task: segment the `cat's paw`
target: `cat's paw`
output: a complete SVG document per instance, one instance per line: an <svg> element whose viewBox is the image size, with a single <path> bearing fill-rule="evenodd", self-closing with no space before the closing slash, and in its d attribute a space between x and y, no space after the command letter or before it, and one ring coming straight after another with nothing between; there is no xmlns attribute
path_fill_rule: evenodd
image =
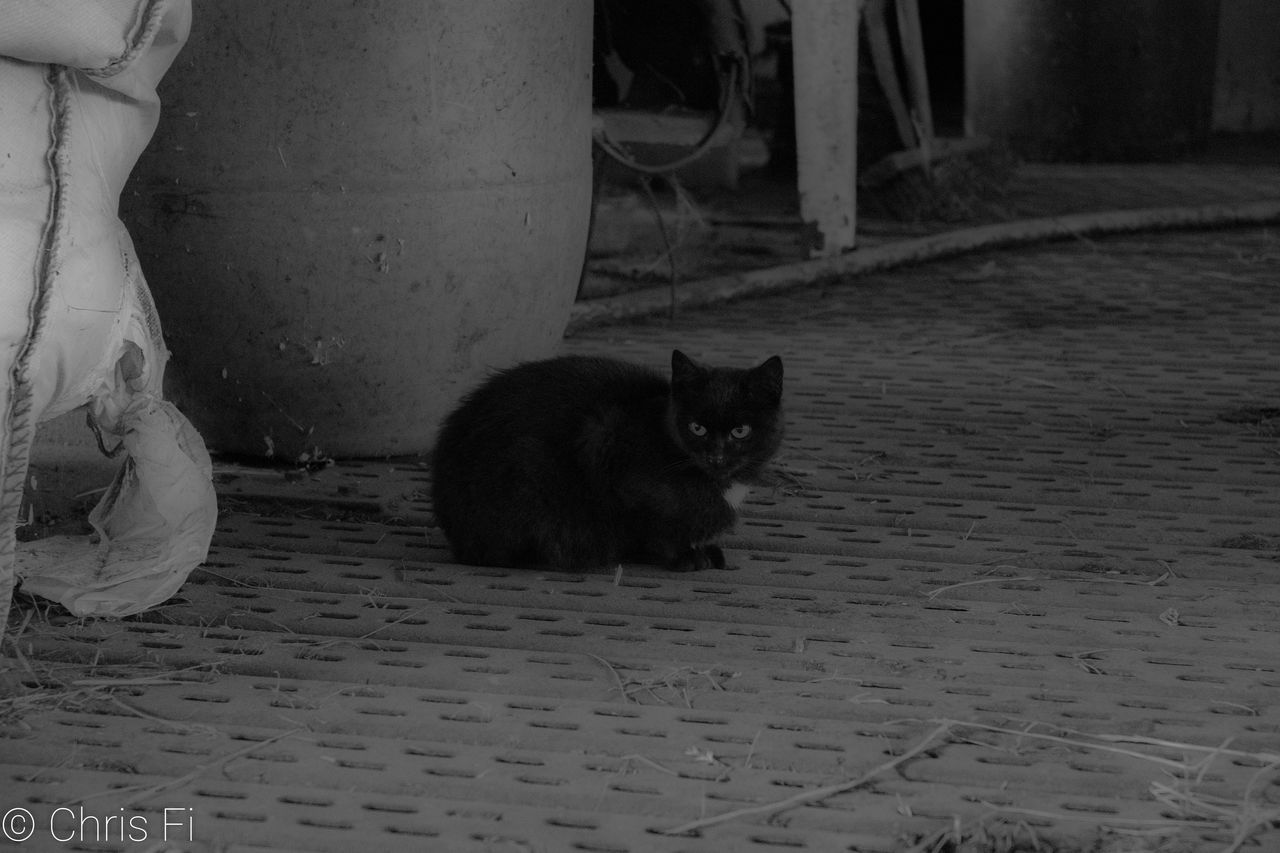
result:
<svg viewBox="0 0 1280 853"><path fill-rule="evenodd" d="M698 564L697 553L692 549L683 552L667 562L666 566L668 570L675 572L687 572L696 571L706 567Z"/></svg>
<svg viewBox="0 0 1280 853"><path fill-rule="evenodd" d="M707 568L712 568L718 570L724 570L726 566L726 562L724 554L722 550L719 546L712 544L707 544L701 549L710 564Z"/></svg>
<svg viewBox="0 0 1280 853"><path fill-rule="evenodd" d="M699 546L693 546L678 555L668 563L668 570L681 572L700 571L710 569L724 570L726 564L723 552L718 546L711 544Z"/></svg>

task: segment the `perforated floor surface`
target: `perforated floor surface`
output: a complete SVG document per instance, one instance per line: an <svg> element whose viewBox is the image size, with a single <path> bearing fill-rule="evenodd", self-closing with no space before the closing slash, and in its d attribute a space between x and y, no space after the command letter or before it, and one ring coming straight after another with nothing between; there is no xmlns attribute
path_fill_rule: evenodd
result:
<svg viewBox="0 0 1280 853"><path fill-rule="evenodd" d="M1280 236L1255 230L1108 239L972 256L685 315L672 322L599 329L565 342L566 352L606 353L664 366L674 345L711 362L749 364L778 352L787 366L788 437L769 484L748 498L723 570L680 575L641 565L577 576L456 566L430 518L428 470L412 462L342 463L307 478L231 466L218 471L224 514L209 562L169 605L121 623L73 622L25 605L1 728L3 806L27 808L36 823L26 849L577 851L609 853L740 851L1280 851Z"/></svg>

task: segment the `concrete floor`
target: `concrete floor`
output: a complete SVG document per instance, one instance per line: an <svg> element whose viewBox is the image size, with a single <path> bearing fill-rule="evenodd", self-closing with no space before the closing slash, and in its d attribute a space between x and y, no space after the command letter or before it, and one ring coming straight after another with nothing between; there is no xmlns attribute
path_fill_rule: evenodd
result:
<svg viewBox="0 0 1280 853"><path fill-rule="evenodd" d="M428 469L414 461L344 463L308 476L224 465L217 470L223 516L209 561L169 604L123 622L75 621L44 605L20 601L9 633L19 654L0 663L0 794L36 820L27 850L170 850L713 851L1090 851L1094 853L1280 850L1280 238L1274 227L1094 239L973 255L678 315L677 320L586 329L563 347L665 365L673 345L712 362L748 364L778 352L787 365L788 438L769 482L747 500L723 570L676 576L645 565L581 576L457 566L430 518Z"/></svg>

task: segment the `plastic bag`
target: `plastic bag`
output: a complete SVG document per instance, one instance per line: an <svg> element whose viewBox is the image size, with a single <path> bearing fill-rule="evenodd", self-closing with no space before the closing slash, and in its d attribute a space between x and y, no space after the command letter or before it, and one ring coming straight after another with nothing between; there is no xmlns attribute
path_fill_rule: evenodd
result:
<svg viewBox="0 0 1280 853"><path fill-rule="evenodd" d="M171 404L147 393L135 396L119 421L128 458L88 519L100 540L95 544L79 538L58 537L22 544L17 552L17 573L25 591L55 600L77 615L123 616L149 608L173 596L193 568L205 559L216 516L209 458L200 439L186 419Z"/></svg>

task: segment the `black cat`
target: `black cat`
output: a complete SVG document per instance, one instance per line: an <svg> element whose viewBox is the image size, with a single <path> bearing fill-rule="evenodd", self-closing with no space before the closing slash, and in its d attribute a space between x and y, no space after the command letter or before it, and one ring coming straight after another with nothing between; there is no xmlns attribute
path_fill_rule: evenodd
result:
<svg viewBox="0 0 1280 853"><path fill-rule="evenodd" d="M460 561L481 566L545 565L555 569L577 571L613 565L624 559L656 560L677 571L724 567L724 554L713 541L732 526L748 485L778 449L782 436L782 361L776 355L751 370L702 367L677 350L672 353L672 380L637 365L606 358L571 356L526 363L495 375L473 391L443 423L433 454L433 499L435 515Z"/></svg>

